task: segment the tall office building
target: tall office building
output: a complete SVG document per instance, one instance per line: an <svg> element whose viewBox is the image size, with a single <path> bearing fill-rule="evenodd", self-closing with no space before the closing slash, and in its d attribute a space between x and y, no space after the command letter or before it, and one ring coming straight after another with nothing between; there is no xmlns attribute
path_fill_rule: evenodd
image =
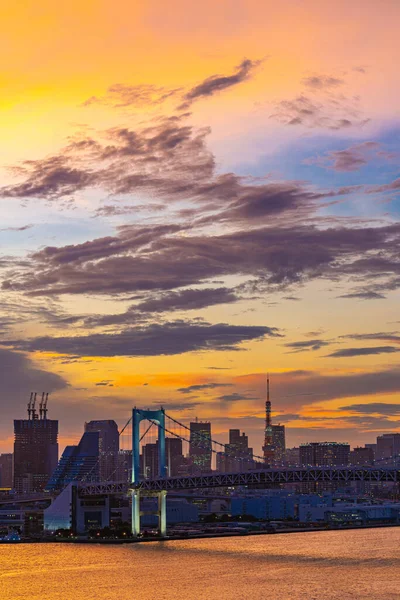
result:
<svg viewBox="0 0 400 600"><path fill-rule="evenodd" d="M0 488L13 488L13 454L8 453L6 454L0 454Z"/></svg>
<svg viewBox="0 0 400 600"><path fill-rule="evenodd" d="M370 466L374 464L374 453L372 448L362 447L355 447L349 454L349 464L352 466Z"/></svg>
<svg viewBox="0 0 400 600"><path fill-rule="evenodd" d="M274 451L273 464L275 466L280 466L284 465L285 461L286 444L285 441L285 426L280 424L276 425L272 425L272 435Z"/></svg>
<svg viewBox="0 0 400 600"><path fill-rule="evenodd" d="M113 420L96 420L85 423L85 432L95 431L99 433L99 477L101 481L108 481L115 480L118 467L119 437L119 433L117 423Z"/></svg>
<svg viewBox="0 0 400 600"><path fill-rule="evenodd" d="M310 443L305 443L300 445L300 466L347 466L349 462L350 445L346 443L332 442L314 442Z"/></svg>
<svg viewBox="0 0 400 600"><path fill-rule="evenodd" d="M400 456L400 433L388 433L377 437L377 444L375 460L378 461L386 460Z"/></svg>
<svg viewBox="0 0 400 600"><path fill-rule="evenodd" d="M211 472L212 453L211 432L211 422L197 421L190 423L190 433L189 456L191 460L194 473L195 472Z"/></svg>
<svg viewBox="0 0 400 600"><path fill-rule="evenodd" d="M47 419L47 395L43 394L39 406L39 412L36 411L36 394L31 394L30 400L28 404L28 419L14 420L14 487L17 493L29 493L41 491L45 488L47 482L57 465L58 457L58 421Z"/></svg>
<svg viewBox="0 0 400 600"><path fill-rule="evenodd" d="M225 452L217 454L217 471L222 472L229 472L246 471L256 468L253 459L253 449L248 447L248 436L243 432L241 433L239 429L229 429L229 443L225 445Z"/></svg>
<svg viewBox="0 0 400 600"><path fill-rule="evenodd" d="M84 481L88 482L99 480L99 431L87 431L83 435L78 445L74 446L67 446L64 451L56 468L52 474L46 486L47 490L51 491L64 489L70 483Z"/></svg>

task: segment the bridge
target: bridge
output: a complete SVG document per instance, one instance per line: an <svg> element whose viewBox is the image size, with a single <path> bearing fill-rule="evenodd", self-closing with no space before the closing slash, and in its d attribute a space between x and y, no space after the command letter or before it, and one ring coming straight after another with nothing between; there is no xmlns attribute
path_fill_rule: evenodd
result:
<svg viewBox="0 0 400 600"><path fill-rule="evenodd" d="M268 468L263 457L238 451L233 457L232 452L227 453L224 444L198 432L194 440L189 434L190 428L167 414L162 408L157 410L145 410L134 408L131 417L121 432L131 425L132 470L130 480L101 482L86 481L77 483L79 496L123 494L130 494L132 498L132 533L137 537L140 533L140 506L140 497L150 496L158 498L158 505L154 513L159 518L159 535L166 536L166 495L168 491L175 492L182 490L202 490L211 488L234 487L241 486L258 487L292 483L338 483L361 482L378 483L383 482L400 483L400 469L365 467L340 467ZM237 471L229 473L200 473L175 477L167 476L166 451L166 434L210 453L215 453L236 461L238 467ZM158 476L146 479L140 469L140 445L153 426L157 432L158 462ZM147 423L145 432L141 435L140 429L142 422Z"/></svg>

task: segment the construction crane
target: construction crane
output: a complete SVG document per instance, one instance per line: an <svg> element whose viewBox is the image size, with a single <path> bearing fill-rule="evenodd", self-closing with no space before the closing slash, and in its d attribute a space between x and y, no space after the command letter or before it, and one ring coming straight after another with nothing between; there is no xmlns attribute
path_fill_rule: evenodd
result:
<svg viewBox="0 0 400 600"><path fill-rule="evenodd" d="M30 399L27 406L28 418L30 421L31 417L31 411L32 413L31 407L33 399L34 392L31 392L30 397Z"/></svg>
<svg viewBox="0 0 400 600"><path fill-rule="evenodd" d="M45 394L46 393L42 392L41 400L39 406L39 410L40 420L42 420L43 416L43 406L45 398Z"/></svg>
<svg viewBox="0 0 400 600"><path fill-rule="evenodd" d="M45 396L45 398L43 406L43 418L46 419L47 417L47 409L48 395L50 394L46 393Z"/></svg>
<svg viewBox="0 0 400 600"><path fill-rule="evenodd" d="M35 420L37 419L37 415L35 409L36 401L37 397L37 393L36 392L34 393L33 402L31 408L32 415L32 419Z"/></svg>

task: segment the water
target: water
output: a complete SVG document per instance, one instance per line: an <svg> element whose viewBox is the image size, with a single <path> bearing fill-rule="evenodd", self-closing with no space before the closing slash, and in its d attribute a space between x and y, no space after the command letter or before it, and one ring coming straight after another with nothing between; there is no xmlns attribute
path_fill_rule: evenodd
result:
<svg viewBox="0 0 400 600"><path fill-rule="evenodd" d="M216 599L227 600L328 600L337 599L400 600L400 528L383 528L379 529L305 533L148 543L119 546L47 544L0 545L0 600L151 600L159 599L188 600Z"/></svg>

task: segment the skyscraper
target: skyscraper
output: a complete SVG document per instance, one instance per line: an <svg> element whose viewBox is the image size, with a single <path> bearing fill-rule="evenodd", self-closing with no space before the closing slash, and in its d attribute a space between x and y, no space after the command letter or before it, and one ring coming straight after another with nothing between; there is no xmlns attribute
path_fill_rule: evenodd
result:
<svg viewBox="0 0 400 600"><path fill-rule="evenodd" d="M42 491L45 487L49 478L57 465L58 457L58 421L47 419L47 400L48 396L43 393L39 406L39 414L36 410L36 400L37 394L32 393L28 405L28 419L14 420L14 488L19 493L29 493Z"/></svg>
<svg viewBox="0 0 400 600"><path fill-rule="evenodd" d="M99 481L99 431L87 431L83 435L78 445L74 446L67 446L64 451L57 466L47 484L46 489L50 491L64 489L70 482L89 481Z"/></svg>
<svg viewBox="0 0 400 600"><path fill-rule="evenodd" d="M190 423L190 434L189 455L193 465L194 471L207 472L211 471L212 448L211 437L211 422L197 421Z"/></svg>
<svg viewBox="0 0 400 600"><path fill-rule="evenodd" d="M99 477L101 481L106 481L115 480L118 467L119 437L119 433L117 423L113 420L96 420L85 423L85 432L89 432L94 431L99 433Z"/></svg>
<svg viewBox="0 0 400 600"><path fill-rule="evenodd" d="M280 424L276 425L272 425L272 432L274 452L273 464L276 466L281 466L284 464L285 460L286 445L285 438L285 426Z"/></svg>

